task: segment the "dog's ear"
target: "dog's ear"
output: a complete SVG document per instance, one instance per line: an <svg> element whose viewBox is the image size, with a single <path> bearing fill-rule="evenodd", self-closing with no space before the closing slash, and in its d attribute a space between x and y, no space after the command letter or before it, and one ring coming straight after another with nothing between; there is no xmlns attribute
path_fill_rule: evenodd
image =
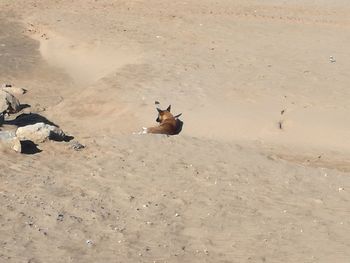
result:
<svg viewBox="0 0 350 263"><path fill-rule="evenodd" d="M163 112L162 111L161 109L157 108L156 108L159 113Z"/></svg>
<svg viewBox="0 0 350 263"><path fill-rule="evenodd" d="M175 116L174 117L176 120L178 118L183 114L181 113Z"/></svg>
<svg viewBox="0 0 350 263"><path fill-rule="evenodd" d="M171 105L169 105L167 109L165 110L169 112L170 112L171 108Z"/></svg>

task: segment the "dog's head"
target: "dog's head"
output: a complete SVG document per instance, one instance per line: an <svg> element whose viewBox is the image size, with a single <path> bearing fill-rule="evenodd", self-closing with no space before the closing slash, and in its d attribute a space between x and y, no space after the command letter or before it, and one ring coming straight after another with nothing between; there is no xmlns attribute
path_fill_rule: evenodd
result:
<svg viewBox="0 0 350 263"><path fill-rule="evenodd" d="M165 120L170 118L174 118L174 116L170 113L171 107L171 106L170 104L166 110L162 110L158 108L157 107L158 114L158 118L157 116L156 122L162 123Z"/></svg>

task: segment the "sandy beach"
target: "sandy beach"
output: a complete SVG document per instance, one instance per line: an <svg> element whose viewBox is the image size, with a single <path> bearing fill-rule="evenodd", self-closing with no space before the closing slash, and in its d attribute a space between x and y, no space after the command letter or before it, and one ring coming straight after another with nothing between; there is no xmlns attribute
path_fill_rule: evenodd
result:
<svg viewBox="0 0 350 263"><path fill-rule="evenodd" d="M38 144L39 153L20 154L0 146L0 262L46 263L51 262L288 262L349 262L350 256L350 139L349 135L350 63L350 5L346 0L288 1L277 0L169 1L51 0L0 1L0 84L9 84L28 90L17 98L28 106L15 116L32 113L57 125L86 148L74 151L71 142L50 141ZM154 126L157 114L155 100L164 110L170 103L174 114L182 113L183 129L178 136L138 135L143 127ZM18 128L7 121L0 130L14 130Z"/></svg>

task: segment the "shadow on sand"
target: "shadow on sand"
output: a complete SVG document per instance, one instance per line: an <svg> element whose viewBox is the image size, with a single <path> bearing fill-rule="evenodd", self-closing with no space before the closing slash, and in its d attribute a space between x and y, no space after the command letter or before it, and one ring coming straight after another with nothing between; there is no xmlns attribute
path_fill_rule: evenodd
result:
<svg viewBox="0 0 350 263"><path fill-rule="evenodd" d="M59 126L49 120L45 117L39 114L35 113L23 113L19 115L13 120L6 120L5 119L4 124L10 125L14 125L18 127L22 127L27 125L31 125L42 122L43 123L57 127L59 127Z"/></svg>
<svg viewBox="0 0 350 263"><path fill-rule="evenodd" d="M25 140L21 141L21 153L29 155L39 153L43 151L41 150L37 147L38 145L33 142L29 140Z"/></svg>

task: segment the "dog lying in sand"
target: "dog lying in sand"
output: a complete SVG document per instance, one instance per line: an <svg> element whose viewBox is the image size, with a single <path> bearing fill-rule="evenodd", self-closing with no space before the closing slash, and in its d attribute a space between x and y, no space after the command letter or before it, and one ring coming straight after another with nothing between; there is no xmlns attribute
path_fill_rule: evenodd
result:
<svg viewBox="0 0 350 263"><path fill-rule="evenodd" d="M142 132L141 133L141 134L145 134L149 133L158 134L175 135L180 133L182 129L183 123L182 121L178 119L182 114L179 114L175 116L172 115L170 111L171 110L171 106L170 104L166 110L162 110L158 108L157 107L158 115L156 121L160 124L157 126L146 128L144 127Z"/></svg>

